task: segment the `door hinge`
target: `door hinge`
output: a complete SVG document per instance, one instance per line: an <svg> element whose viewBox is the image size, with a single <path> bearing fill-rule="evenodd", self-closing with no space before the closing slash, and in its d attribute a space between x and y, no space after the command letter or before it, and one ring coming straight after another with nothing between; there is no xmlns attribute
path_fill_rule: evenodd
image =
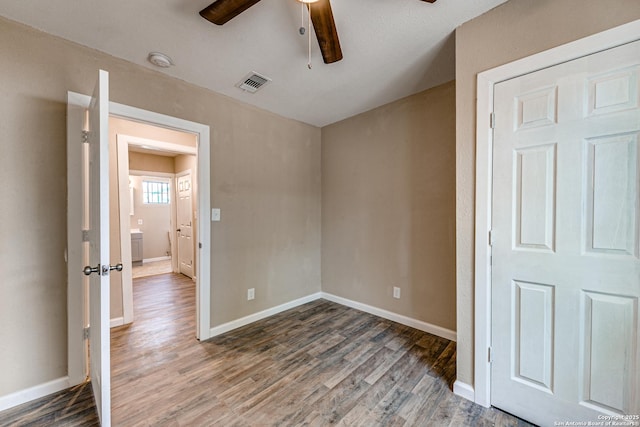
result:
<svg viewBox="0 0 640 427"><path fill-rule="evenodd" d="M89 132L84 130L81 133L81 139L82 143L89 143Z"/></svg>
<svg viewBox="0 0 640 427"><path fill-rule="evenodd" d="M89 339L90 328L89 327L85 327L84 329L83 327L83 339L85 340Z"/></svg>
<svg viewBox="0 0 640 427"><path fill-rule="evenodd" d="M492 363L492 360L491 347L488 347L488 363Z"/></svg>
<svg viewBox="0 0 640 427"><path fill-rule="evenodd" d="M198 244L199 249L202 249L202 244L200 241Z"/></svg>
<svg viewBox="0 0 640 427"><path fill-rule="evenodd" d="M489 119L490 124L490 128L493 129L495 128L495 113L491 111Z"/></svg>
<svg viewBox="0 0 640 427"><path fill-rule="evenodd" d="M90 234L89 230L82 230L82 242L89 242L90 240Z"/></svg>
<svg viewBox="0 0 640 427"><path fill-rule="evenodd" d="M488 242L489 246L493 246L494 242L494 235L491 229L490 231L489 229L488 234Z"/></svg>

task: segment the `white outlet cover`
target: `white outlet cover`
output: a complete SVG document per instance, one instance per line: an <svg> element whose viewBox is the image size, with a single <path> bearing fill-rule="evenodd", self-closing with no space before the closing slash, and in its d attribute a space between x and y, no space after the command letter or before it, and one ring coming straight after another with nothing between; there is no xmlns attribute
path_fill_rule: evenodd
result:
<svg viewBox="0 0 640 427"><path fill-rule="evenodd" d="M212 208L211 220L215 222L220 221L221 219L221 210L218 208Z"/></svg>
<svg viewBox="0 0 640 427"><path fill-rule="evenodd" d="M393 290L393 297L397 299L401 298L400 297L401 291L399 287L394 287Z"/></svg>

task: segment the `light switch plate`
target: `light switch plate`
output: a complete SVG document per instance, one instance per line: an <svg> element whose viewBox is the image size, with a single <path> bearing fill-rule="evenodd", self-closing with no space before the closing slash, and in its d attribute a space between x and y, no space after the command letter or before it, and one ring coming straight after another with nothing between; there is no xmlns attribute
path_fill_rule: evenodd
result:
<svg viewBox="0 0 640 427"><path fill-rule="evenodd" d="M221 219L221 210L218 208L212 208L212 212L211 219L213 221L220 221Z"/></svg>

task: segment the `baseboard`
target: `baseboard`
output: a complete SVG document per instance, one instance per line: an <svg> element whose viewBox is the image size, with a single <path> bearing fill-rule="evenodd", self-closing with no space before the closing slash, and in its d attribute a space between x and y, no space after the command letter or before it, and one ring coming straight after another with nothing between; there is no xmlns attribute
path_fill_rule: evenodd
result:
<svg viewBox="0 0 640 427"><path fill-rule="evenodd" d="M323 293L319 292L277 306L266 310L261 311L227 323L211 328L209 338L223 334L230 331L271 316L321 298Z"/></svg>
<svg viewBox="0 0 640 427"><path fill-rule="evenodd" d="M22 404L48 395L65 389L70 387L69 380L67 376L41 384L18 391L8 395L0 396L0 411L8 409Z"/></svg>
<svg viewBox="0 0 640 427"><path fill-rule="evenodd" d="M445 328L382 309L351 300L321 291L321 297L330 301L366 312L416 329L456 342L456 332Z"/></svg>
<svg viewBox="0 0 640 427"><path fill-rule="evenodd" d="M169 260L171 260L171 256L163 256L161 257L157 257L153 258L143 259L143 263L160 261Z"/></svg>
<svg viewBox="0 0 640 427"><path fill-rule="evenodd" d="M455 380L453 387L453 392L457 395L466 399L473 402L475 401L475 393L474 388L470 385L466 383L460 382L459 380Z"/></svg>
<svg viewBox="0 0 640 427"><path fill-rule="evenodd" d="M111 328L124 325L125 324L124 319L123 317L116 317L118 318L114 318L110 319L110 326Z"/></svg>
<svg viewBox="0 0 640 427"><path fill-rule="evenodd" d="M426 332L452 341L456 341L456 332L451 330L382 309L323 292L319 292L314 294L244 317L212 328L210 330L210 337L217 336L238 328L298 306L322 298L343 305L353 308Z"/></svg>

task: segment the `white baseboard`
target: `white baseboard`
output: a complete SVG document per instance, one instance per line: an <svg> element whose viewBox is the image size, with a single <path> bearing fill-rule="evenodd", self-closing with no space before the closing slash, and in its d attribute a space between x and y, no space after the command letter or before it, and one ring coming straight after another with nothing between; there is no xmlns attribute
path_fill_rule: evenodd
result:
<svg viewBox="0 0 640 427"><path fill-rule="evenodd" d="M161 256L163 257L159 257L143 259L143 263L154 262L158 261L171 260L171 256Z"/></svg>
<svg viewBox="0 0 640 427"><path fill-rule="evenodd" d="M404 325L409 326L414 328L452 341L456 341L456 332L448 329L402 315L354 301L328 293L322 292L321 294L323 298L333 302L363 311Z"/></svg>
<svg viewBox="0 0 640 427"><path fill-rule="evenodd" d="M402 315L354 301L331 294L323 292L319 292L257 313L252 314L236 320L214 327L210 329L210 337L217 336L238 328L287 310L321 298L343 305L363 311L435 335L452 341L456 341L456 332L448 329Z"/></svg>
<svg viewBox="0 0 640 427"><path fill-rule="evenodd" d="M65 389L70 387L69 381L69 377L63 377L58 379L54 380L12 393L4 396L0 396L0 411L8 409L22 404L48 395Z"/></svg>
<svg viewBox="0 0 640 427"><path fill-rule="evenodd" d="M460 382L459 380L455 380L453 387L453 392L457 395L466 399L473 402L475 401L475 393L474 388L470 385L466 383Z"/></svg>
<svg viewBox="0 0 640 427"><path fill-rule="evenodd" d="M227 332L274 315L287 310L321 298L323 293L319 292L314 294L291 301L263 311L214 327L210 329L210 338Z"/></svg>
<svg viewBox="0 0 640 427"><path fill-rule="evenodd" d="M123 317L117 317L119 318L114 318L110 319L110 326L111 328L124 325L125 324L124 319Z"/></svg>

